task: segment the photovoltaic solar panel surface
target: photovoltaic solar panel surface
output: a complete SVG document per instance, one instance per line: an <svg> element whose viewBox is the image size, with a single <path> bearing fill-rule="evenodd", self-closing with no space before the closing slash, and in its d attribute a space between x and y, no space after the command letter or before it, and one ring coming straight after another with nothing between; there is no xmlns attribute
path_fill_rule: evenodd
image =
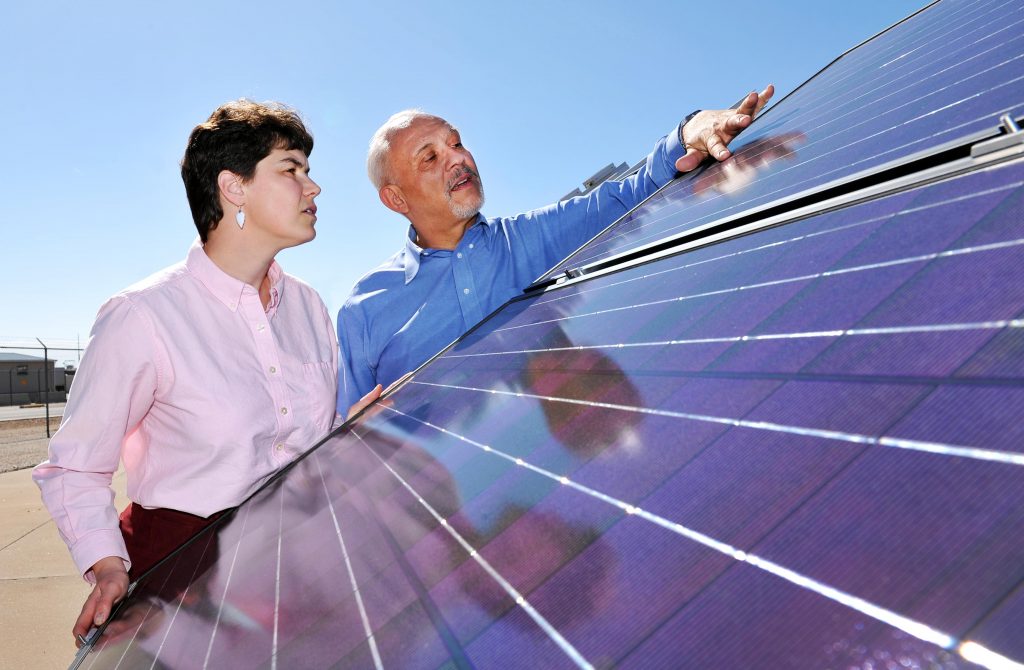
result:
<svg viewBox="0 0 1024 670"><path fill-rule="evenodd" d="M986 158L920 181L857 194L744 234L565 284L511 302L422 369L393 394L342 429L142 579L79 666L83 668L469 668L473 667L922 668L1020 667L1024 659L1024 316L1024 158ZM840 59L742 136L734 167L717 166L668 186L594 244L594 259L742 211L992 126L999 110L1020 111L1021 3L942 1ZM753 180L736 190L733 169Z"/></svg>
<svg viewBox="0 0 1024 670"><path fill-rule="evenodd" d="M1024 595L1024 296L1024 161L1017 159L517 300L413 377L400 391L358 419L141 583L118 636L102 638L82 667L284 667L704 667L979 667L999 667L981 649L1024 663L1020 626Z"/></svg>
<svg viewBox="0 0 1024 670"><path fill-rule="evenodd" d="M734 215L763 207L981 132L995 132L1000 114L1024 115L1024 0L945 0L926 9L848 53L771 109L733 142L734 159L679 178L581 250L546 274L547 278Z"/></svg>

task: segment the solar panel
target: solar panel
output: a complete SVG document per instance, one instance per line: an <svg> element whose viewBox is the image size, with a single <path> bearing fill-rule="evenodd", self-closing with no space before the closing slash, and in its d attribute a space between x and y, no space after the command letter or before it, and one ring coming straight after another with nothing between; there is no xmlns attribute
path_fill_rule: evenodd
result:
<svg viewBox="0 0 1024 670"><path fill-rule="evenodd" d="M74 667L460 668L661 667L1010 668L1024 665L1024 358L1024 147L1008 145L1000 151L949 161L707 234L511 301L418 371L394 393L342 428L136 583L102 635L76 658ZM990 5L942 2L896 27L905 35L937 35L953 20L962 34ZM636 210L633 218L664 216L662 235L691 220L684 210L667 211L668 189ZM840 81L829 69L801 90L810 99L819 81ZM996 88L978 87L977 96L990 102Z"/></svg>
<svg viewBox="0 0 1024 670"><path fill-rule="evenodd" d="M940 150L958 142L997 132L1000 114L1024 115L1024 3L1019 0L938 2L847 53L765 113L734 142L734 160L683 177L665 187L640 208L627 215L599 237L541 278L551 279L568 269L591 264L635 248L740 214L764 209L827 187L832 187L872 170Z"/></svg>
<svg viewBox="0 0 1024 670"><path fill-rule="evenodd" d="M684 658L697 667L844 667L889 659L915 667L967 667L975 644L1008 658L1024 660L1024 640L1018 635L1024 560L1024 377L1024 161L1018 160L877 198L518 300L425 368L387 402L343 430L242 507L227 523L146 579L132 606L142 625L99 643L89 668L115 667L126 652L173 667L274 666L286 667L675 666Z"/></svg>

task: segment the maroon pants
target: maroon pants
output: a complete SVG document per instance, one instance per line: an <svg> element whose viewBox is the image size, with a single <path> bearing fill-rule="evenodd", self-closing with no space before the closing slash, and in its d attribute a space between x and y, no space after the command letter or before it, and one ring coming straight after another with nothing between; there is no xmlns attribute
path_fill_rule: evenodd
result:
<svg viewBox="0 0 1024 670"><path fill-rule="evenodd" d="M225 512L219 512L207 518L169 509L147 509L133 502L120 515L120 527L132 565L128 575L131 580L136 579L202 529L217 520ZM202 563L209 565L215 561L218 553L215 543L205 548Z"/></svg>

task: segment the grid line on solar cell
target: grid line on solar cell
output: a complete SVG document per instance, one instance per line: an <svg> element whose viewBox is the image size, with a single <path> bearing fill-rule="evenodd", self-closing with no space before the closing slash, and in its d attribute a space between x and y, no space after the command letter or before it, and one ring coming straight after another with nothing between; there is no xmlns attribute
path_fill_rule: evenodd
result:
<svg viewBox="0 0 1024 670"><path fill-rule="evenodd" d="M408 559L404 554L401 545L391 532L387 529L387 525L379 516L376 510L371 510L375 520L380 527L382 535L392 551L396 562L419 600L420 607L425 611L428 618L435 627L435 631L451 658L451 662L460 670L472 668L472 664L466 656L465 651L422 581L417 575L415 567L409 563Z"/></svg>
<svg viewBox="0 0 1024 670"><path fill-rule="evenodd" d="M135 642L139 632L142 628L141 623L135 630L117 662L117 668L122 663L129 650ZM143 618L144 622L153 611L154 605L151 601ZM99 657L98 653L94 655L93 663L89 667L91 668Z"/></svg>
<svg viewBox="0 0 1024 670"><path fill-rule="evenodd" d="M527 614L578 667L593 670L592 666L567 639L544 618L509 581L505 578L459 533L398 473L372 448L358 432L351 431L357 438L380 463L417 501L469 555L476 563L480 565Z"/></svg>
<svg viewBox="0 0 1024 670"><path fill-rule="evenodd" d="M690 420L736 427L814 437L851 443L896 448L1015 465L1024 465L1024 454L1000 451L962 445L947 444L885 436L875 437L870 435L781 424L764 421L752 421L730 417L707 415L663 409L591 401L521 392L424 382L413 379L408 384L461 390L481 393L534 399L547 402L554 402L657 416Z"/></svg>
<svg viewBox="0 0 1024 670"><path fill-rule="evenodd" d="M949 332L1000 330L1024 328L1024 319L982 322L939 324L928 324L924 325L842 329L818 331L711 337L637 342L627 342L513 350L493 351L462 354L451 354L445 357L450 359L469 358L484 358L492 356L515 355L568 351L606 350L722 343L752 342L791 339L834 338L854 336Z"/></svg>
<svg viewBox="0 0 1024 670"><path fill-rule="evenodd" d="M194 566L191 577L188 581L188 585L177 599L173 614L159 645L154 654L153 667L155 667L160 658L165 645L180 611L187 598L189 590L195 582L197 572L214 536L212 533L207 533L205 538L205 543L203 551L200 555Z"/></svg>
<svg viewBox="0 0 1024 670"><path fill-rule="evenodd" d="M968 254L1005 249L1024 245L1024 238L973 247L956 249L881 262L780 279L694 294L686 295L583 313L497 329L493 332L507 331L540 325L635 309L756 289L801 282L853 273L924 262Z"/></svg>
<svg viewBox="0 0 1024 670"><path fill-rule="evenodd" d="M972 655L998 659L1002 658L974 642L962 641L947 633L814 579L756 554L744 551L710 536L574 481L564 475L559 475L495 448L385 405L386 409L482 450L487 453L512 462L542 476L620 509L627 514L647 521L740 562L745 563L850 608L920 639L945 649L963 654L963 646L969 642ZM383 464L429 509L429 505L416 494L381 458ZM453 532L440 516L435 517L449 532ZM466 550L473 550L469 543L463 543ZM495 391L476 389L467 389L487 393ZM511 394L521 397L529 394Z"/></svg>
<svg viewBox="0 0 1024 670"><path fill-rule="evenodd" d="M316 465L320 477L332 522L338 539L346 569L353 591L359 614L367 638L375 668L381 670L383 666L373 631L369 621L361 593L338 520L334 504L323 471L318 452L311 456Z"/></svg>
<svg viewBox="0 0 1024 670"><path fill-rule="evenodd" d="M228 592L231 584L241 546L241 538L236 545L232 557L225 582L223 591L217 611L203 663L203 669L208 669L215 639L218 632L227 599ZM245 529L248 522L249 514L249 509L247 506L242 517L241 528L239 532L240 538L245 536Z"/></svg>
<svg viewBox="0 0 1024 670"><path fill-rule="evenodd" d="M284 501L285 497L283 493L279 496L280 500L276 549L274 601L271 646L271 670L276 670L277 664L279 633L281 593L281 566L283 533Z"/></svg>
<svg viewBox="0 0 1024 670"><path fill-rule="evenodd" d="M839 382L855 384L896 384L918 386L1024 387L1024 379L996 377L962 377L898 375L881 373L870 375L843 373L744 371L706 370L655 370L631 369L627 373L636 379L651 378L678 377L702 380L719 380L805 382ZM604 347L574 347L527 350L516 352L496 352L501 355L583 351L599 349ZM565 366L558 368L560 372L598 377L614 374L605 371Z"/></svg>
<svg viewBox="0 0 1024 670"><path fill-rule="evenodd" d="M773 242L689 263L659 271L640 275L619 281L610 282L593 288L579 288L574 295L606 290L610 288L633 282L644 281L657 276L685 270L706 264L729 259L742 255L775 248L788 244L812 239L821 236L841 232L904 215L922 212L944 206L1016 189L1024 185L1024 181L1017 181L1012 183L982 190L924 205L904 208L897 211L826 229L812 232ZM556 291L551 298L537 300L534 304L541 305L572 297Z"/></svg>

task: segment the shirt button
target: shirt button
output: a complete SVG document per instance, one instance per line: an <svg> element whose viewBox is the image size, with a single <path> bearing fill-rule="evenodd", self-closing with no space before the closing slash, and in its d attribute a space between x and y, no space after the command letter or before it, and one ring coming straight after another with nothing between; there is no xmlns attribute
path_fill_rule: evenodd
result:
<svg viewBox="0 0 1024 670"><path fill-rule="evenodd" d="M265 329L265 325L263 324L258 324L257 326L257 330L259 331L263 331Z"/></svg>
<svg viewBox="0 0 1024 670"><path fill-rule="evenodd" d="M277 371L275 366L271 366L268 371L272 374L277 372L275 371Z"/></svg>
<svg viewBox="0 0 1024 670"><path fill-rule="evenodd" d="M467 295L470 293L470 289L468 288L464 288L463 291L463 293Z"/></svg>
<svg viewBox="0 0 1024 670"><path fill-rule="evenodd" d="M275 448L279 452L284 450L284 445L282 444L277 444Z"/></svg>
<svg viewBox="0 0 1024 670"><path fill-rule="evenodd" d="M287 415L288 411L289 410L285 407L281 407L280 409L280 413L283 415Z"/></svg>
<svg viewBox="0 0 1024 670"><path fill-rule="evenodd" d="M472 242L470 245L469 243L469 248L472 249L474 248L474 244Z"/></svg>
<svg viewBox="0 0 1024 670"><path fill-rule="evenodd" d="M463 254L460 252L457 253L457 258L460 259L463 257Z"/></svg>

